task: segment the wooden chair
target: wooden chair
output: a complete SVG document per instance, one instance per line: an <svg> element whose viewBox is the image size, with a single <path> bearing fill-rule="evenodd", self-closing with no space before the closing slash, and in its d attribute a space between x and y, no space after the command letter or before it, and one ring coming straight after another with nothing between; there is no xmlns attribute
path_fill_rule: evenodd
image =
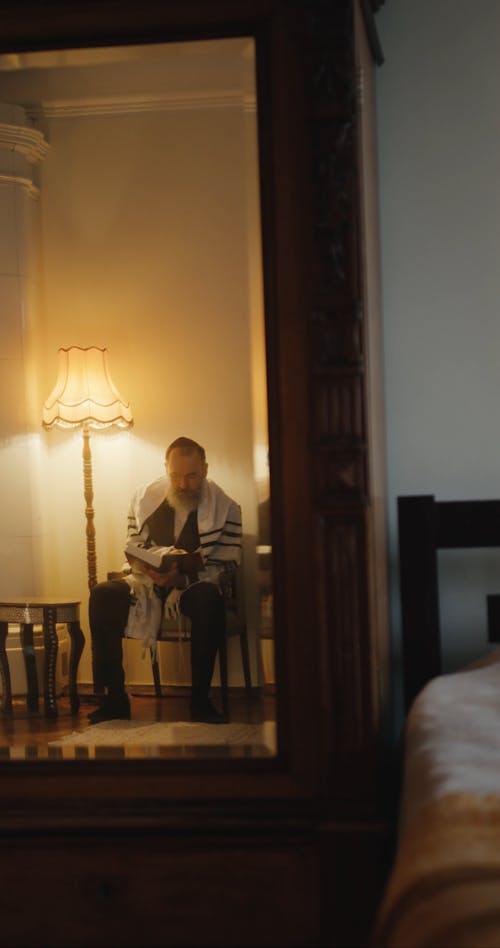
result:
<svg viewBox="0 0 500 948"><path fill-rule="evenodd" d="M246 620L242 595L239 592L239 585L236 572L228 575L224 593L226 605L226 635L221 643L218 654L222 697L222 710L224 714L228 715L228 679L227 642L229 638L238 635L240 640L240 648L242 665L247 696L250 696L252 688ZM167 642L190 641L190 621L188 617L182 616L180 620L171 620L164 616L156 642ZM155 693L158 698L164 697L161 682L157 650L151 649L151 660Z"/></svg>
<svg viewBox="0 0 500 948"><path fill-rule="evenodd" d="M438 568L437 552L441 548L460 548L500 547L500 500L462 501L436 501L433 495L398 496L399 553L405 709L409 708L418 693L430 679L442 673L440 634ZM493 625L498 626L500 617L500 596L491 594L488 598L488 615L490 626L490 641L498 639L498 631L492 634Z"/></svg>
<svg viewBox="0 0 500 948"><path fill-rule="evenodd" d="M228 574L224 592L226 607L226 635L221 643L218 654L220 675L223 713L227 716L229 707L228 696L228 677L227 644L228 639L238 635L240 640L240 649L246 694L250 698L252 686L246 619L241 585L238 581L237 572ZM179 620L169 619L164 615L156 642L185 642L190 640L190 619L183 615ZM165 697L162 686L158 658L158 650L150 649L153 680L155 692L157 698ZM109 572L107 576L108 580L124 578L122 572Z"/></svg>

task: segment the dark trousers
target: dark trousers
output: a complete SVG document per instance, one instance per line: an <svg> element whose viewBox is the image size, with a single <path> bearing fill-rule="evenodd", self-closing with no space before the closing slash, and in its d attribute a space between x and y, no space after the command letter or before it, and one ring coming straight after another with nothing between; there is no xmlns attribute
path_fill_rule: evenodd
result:
<svg viewBox="0 0 500 948"><path fill-rule="evenodd" d="M119 579L100 583L91 590L89 601L89 618L92 642L94 682L97 691L106 688L110 694L122 694L124 686L122 640L128 619L130 603L130 588L124 580ZM225 607L224 598L213 583L201 582L190 587L181 595L181 613L191 619L191 643L192 705L203 704L208 698L218 648L225 634Z"/></svg>

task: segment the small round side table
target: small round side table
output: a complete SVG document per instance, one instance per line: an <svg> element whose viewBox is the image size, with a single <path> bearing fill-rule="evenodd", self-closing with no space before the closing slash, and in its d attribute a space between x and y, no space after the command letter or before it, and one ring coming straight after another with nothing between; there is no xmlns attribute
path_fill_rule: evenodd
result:
<svg viewBox="0 0 500 948"><path fill-rule="evenodd" d="M6 644L10 624L14 623L19 624L21 641L27 681L27 706L29 710L38 711L39 694L33 638L33 625L42 625L45 657L44 668L44 712L46 717L57 717L56 684L55 672L58 648L57 623L66 624L70 639L69 684L71 710L73 714L77 713L80 704L77 686L77 671L85 640L80 625L79 616L80 602L57 599L49 599L33 597L27 599L7 600L0 601L0 674L3 690L0 708L4 714L12 714L12 698L11 679Z"/></svg>

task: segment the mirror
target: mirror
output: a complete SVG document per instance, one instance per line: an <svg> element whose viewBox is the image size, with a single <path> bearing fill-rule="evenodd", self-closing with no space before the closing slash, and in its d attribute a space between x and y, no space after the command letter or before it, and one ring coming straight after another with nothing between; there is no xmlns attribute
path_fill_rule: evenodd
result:
<svg viewBox="0 0 500 948"><path fill-rule="evenodd" d="M246 755L274 755L274 678L266 375L260 224L254 40L246 38L0 55L0 111L1 290L5 320L2 332L5 361L0 435L5 484L1 516L2 598L54 596L81 600L81 621L87 644L79 667L82 708L77 722L61 712L56 722L36 724L16 706L12 721L3 720L3 755L21 756L29 744L31 757ZM229 677L239 690L231 702L234 739L214 747L174 737L174 745L140 739L100 747L61 741L73 731L85 728L93 684L87 609L85 525L80 432L41 431L41 406L55 383L59 347L107 347L112 380L132 408L134 427L126 433L109 429L91 436L98 579L121 567L128 502L135 487L162 474L165 446L179 435L191 436L206 447L210 476L242 506L244 539L239 616L248 632L252 683L261 695L245 698L238 635L229 639ZM130 732L154 718L172 724L186 716L190 647L178 642L161 645L160 672L170 696L157 702L151 699L151 664L141 656L141 643L125 642L125 671L134 702ZM24 675L19 639L12 630L9 653L13 678ZM67 683L68 643L61 631L57 674L60 688Z"/></svg>

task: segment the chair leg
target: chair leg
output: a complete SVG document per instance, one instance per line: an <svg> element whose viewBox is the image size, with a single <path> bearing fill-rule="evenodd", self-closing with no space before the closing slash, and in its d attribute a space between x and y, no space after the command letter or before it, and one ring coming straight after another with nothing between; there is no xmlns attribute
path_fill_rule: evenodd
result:
<svg viewBox="0 0 500 948"><path fill-rule="evenodd" d="M219 649L219 664L221 685L222 701L222 713L229 719L228 686L227 646L227 638L224 634Z"/></svg>
<svg viewBox="0 0 500 948"><path fill-rule="evenodd" d="M5 714L12 714L12 699L11 680L9 664L6 649L6 642L8 631L8 623L5 621L0 621L0 677L2 684L1 711Z"/></svg>
<svg viewBox="0 0 500 948"><path fill-rule="evenodd" d="M243 668L246 692L248 697L250 696L252 687L251 680L250 662L249 657L248 639L246 627L240 631L240 643L242 663Z"/></svg>
<svg viewBox="0 0 500 948"><path fill-rule="evenodd" d="M157 698L162 698L162 692L160 676L159 665L157 655L157 651L151 648L150 650L152 670L154 682L155 693Z"/></svg>

